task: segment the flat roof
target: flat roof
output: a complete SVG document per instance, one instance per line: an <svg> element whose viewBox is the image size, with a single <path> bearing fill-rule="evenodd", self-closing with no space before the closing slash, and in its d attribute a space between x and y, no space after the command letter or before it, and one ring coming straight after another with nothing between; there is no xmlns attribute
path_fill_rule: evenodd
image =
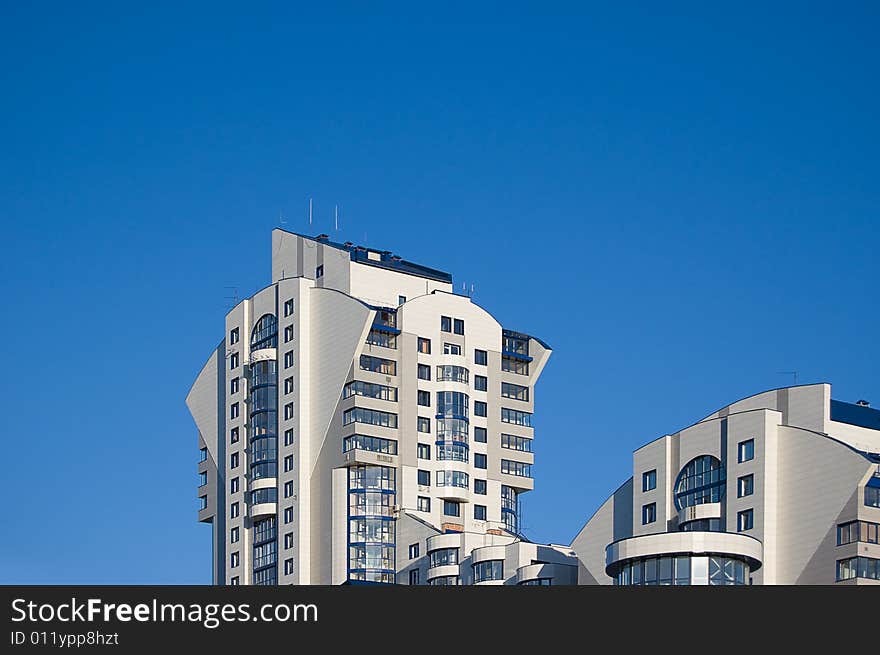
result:
<svg viewBox="0 0 880 655"><path fill-rule="evenodd" d="M844 402L832 399L830 403L830 417L832 421L839 422L875 430L880 430L880 410L867 406Z"/></svg>
<svg viewBox="0 0 880 655"><path fill-rule="evenodd" d="M321 234L314 237L276 228L287 233L341 250L349 252L351 261L403 273L452 284L452 274L405 260L389 251L357 245L352 242L339 243L330 240L329 235Z"/></svg>

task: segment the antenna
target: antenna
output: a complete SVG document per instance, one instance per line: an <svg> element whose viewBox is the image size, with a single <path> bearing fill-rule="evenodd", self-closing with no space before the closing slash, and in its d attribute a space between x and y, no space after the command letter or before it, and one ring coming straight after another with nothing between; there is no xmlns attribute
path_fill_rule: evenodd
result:
<svg viewBox="0 0 880 655"><path fill-rule="evenodd" d="M797 387L798 381L798 372L796 371L780 371L776 373L782 375L792 375L793 377L793 385Z"/></svg>
<svg viewBox="0 0 880 655"><path fill-rule="evenodd" d="M309 201L309 225L312 225L312 199L310 196Z"/></svg>
<svg viewBox="0 0 880 655"><path fill-rule="evenodd" d="M283 216L283 210L279 212L279 224L283 224L282 225L287 223Z"/></svg>
<svg viewBox="0 0 880 655"><path fill-rule="evenodd" d="M231 290L230 294L223 298L231 303L228 307L234 307L239 303L238 296L238 291L237 287L233 286L225 286L224 289Z"/></svg>
<svg viewBox="0 0 880 655"><path fill-rule="evenodd" d="M472 283L471 282L470 289L470 296L473 296L475 291L475 285Z"/></svg>
<svg viewBox="0 0 880 655"><path fill-rule="evenodd" d="M336 204L335 207L335 229L338 233L339 228L338 223L338 204Z"/></svg>

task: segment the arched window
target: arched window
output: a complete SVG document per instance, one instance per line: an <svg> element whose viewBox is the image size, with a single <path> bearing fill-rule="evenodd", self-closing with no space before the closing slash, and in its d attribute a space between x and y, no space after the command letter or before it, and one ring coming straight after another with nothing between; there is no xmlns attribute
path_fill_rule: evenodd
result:
<svg viewBox="0 0 880 655"><path fill-rule="evenodd" d="M256 324L252 332L251 339L251 350L257 350L277 347L277 318L271 314L264 314Z"/></svg>
<svg viewBox="0 0 880 655"><path fill-rule="evenodd" d="M675 505L678 510L695 505L719 502L724 495L726 482L725 477L725 472L720 461L711 455L702 455L691 460L680 472L675 483Z"/></svg>

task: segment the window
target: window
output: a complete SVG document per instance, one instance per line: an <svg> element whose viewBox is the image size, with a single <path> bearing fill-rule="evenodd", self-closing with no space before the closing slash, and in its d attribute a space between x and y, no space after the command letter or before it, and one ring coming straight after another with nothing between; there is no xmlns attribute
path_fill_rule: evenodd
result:
<svg viewBox="0 0 880 655"><path fill-rule="evenodd" d="M457 344L448 343L444 343L443 354L450 355L461 355L461 346Z"/></svg>
<svg viewBox="0 0 880 655"><path fill-rule="evenodd" d="M474 406L474 412L475 416L483 417L487 417L487 403L480 401L475 401Z"/></svg>
<svg viewBox="0 0 880 655"><path fill-rule="evenodd" d="M420 575L420 569L414 569L409 571L409 585L418 585L420 578L419 573Z"/></svg>
<svg viewBox="0 0 880 655"><path fill-rule="evenodd" d="M290 498L293 494L293 481L287 481L284 485L284 498Z"/></svg>
<svg viewBox="0 0 880 655"><path fill-rule="evenodd" d="M230 579L230 585L233 586L238 586L239 584L239 576L235 576Z"/></svg>
<svg viewBox="0 0 880 655"><path fill-rule="evenodd" d="M522 477L527 477L531 478L531 469L530 465L520 462L502 459L501 462L501 473Z"/></svg>
<svg viewBox="0 0 880 655"><path fill-rule="evenodd" d="M503 580L503 560L486 560L472 565L475 583L493 580Z"/></svg>
<svg viewBox="0 0 880 655"><path fill-rule="evenodd" d="M347 452L358 449L361 450L391 455L397 455L397 441L393 440L376 437L361 435L353 435L343 439L343 452Z"/></svg>
<svg viewBox="0 0 880 655"><path fill-rule="evenodd" d="M367 344L392 349L397 349L397 336L382 330L372 329L368 334L366 341Z"/></svg>
<svg viewBox="0 0 880 655"><path fill-rule="evenodd" d="M478 443L487 443L487 429L482 427L474 427L474 441Z"/></svg>
<svg viewBox="0 0 880 655"><path fill-rule="evenodd" d="M749 440L738 443L738 462L741 463L754 459L754 439L749 439Z"/></svg>
<svg viewBox="0 0 880 655"><path fill-rule="evenodd" d="M230 531L230 543L237 543L239 540L239 527L233 527Z"/></svg>
<svg viewBox="0 0 880 655"><path fill-rule="evenodd" d="M234 494L239 491L239 482L240 478L237 476L231 479L230 484L230 493Z"/></svg>
<svg viewBox="0 0 880 655"><path fill-rule="evenodd" d="M361 355L359 361L360 369L387 375L396 375L396 361L365 355Z"/></svg>
<svg viewBox="0 0 880 655"><path fill-rule="evenodd" d="M230 394L234 394L238 393L239 389L239 385L240 377L234 377L230 382Z"/></svg>
<svg viewBox="0 0 880 655"><path fill-rule="evenodd" d="M294 564L294 560L291 558L285 560L284 565L284 574L289 575L293 574Z"/></svg>
<svg viewBox="0 0 880 655"><path fill-rule="evenodd" d="M231 568L235 568L239 566L240 559L238 551L231 553L230 562L230 564Z"/></svg>
<svg viewBox="0 0 880 655"><path fill-rule="evenodd" d="M519 411L506 408L501 408L501 421L504 422L527 427L531 427L531 414L526 412Z"/></svg>
<svg viewBox="0 0 880 655"><path fill-rule="evenodd" d="M418 337L418 353L429 354L431 353L431 340L426 338Z"/></svg>
<svg viewBox="0 0 880 655"><path fill-rule="evenodd" d="M478 375L474 376L474 386L475 390L480 391L487 391L488 381L487 377Z"/></svg>
<svg viewBox="0 0 880 655"><path fill-rule="evenodd" d="M343 398L355 396L360 396L396 402L398 397L397 388L380 384L364 382L365 381L353 381L346 384L343 390Z"/></svg>
<svg viewBox="0 0 880 655"><path fill-rule="evenodd" d="M294 299L289 299L284 302L283 309L283 317L287 317L293 314L294 310Z"/></svg>
<svg viewBox="0 0 880 655"><path fill-rule="evenodd" d="M869 507L875 507L880 508L880 487L871 486L866 486L864 492L864 504ZM867 484L871 485L873 480Z"/></svg>
<svg viewBox="0 0 880 655"><path fill-rule="evenodd" d="M288 343L293 340L294 330L293 325L289 325L285 327L284 334L284 343Z"/></svg>
<svg viewBox="0 0 880 655"><path fill-rule="evenodd" d="M284 420L289 420L293 418L294 414L294 407L293 403L287 403L284 408Z"/></svg>
<svg viewBox="0 0 880 655"><path fill-rule="evenodd" d="M293 532L289 532L284 535L284 548L289 549L293 547Z"/></svg>
<svg viewBox="0 0 880 655"><path fill-rule="evenodd" d="M239 427L235 427L231 429L230 434L230 443L234 444L235 443L239 441Z"/></svg>
<svg viewBox="0 0 880 655"><path fill-rule="evenodd" d="M458 558L459 549L455 547L450 548L443 548L431 551L428 555L429 557L429 561L428 568L434 568L442 566L459 565L459 556Z"/></svg>
<svg viewBox="0 0 880 655"><path fill-rule="evenodd" d="M289 351L284 354L284 368L286 369L292 367L294 362L294 355L293 351Z"/></svg>
<svg viewBox="0 0 880 655"><path fill-rule="evenodd" d="M474 479L474 493L478 495L486 495L487 491L487 481L483 479Z"/></svg>
<svg viewBox="0 0 880 655"><path fill-rule="evenodd" d="M229 336L229 345L233 345L239 342L239 338L240 332L238 326L230 331Z"/></svg>
<svg viewBox="0 0 880 655"><path fill-rule="evenodd" d="M198 485L199 487L203 486L207 484L207 472L200 472L198 475Z"/></svg>
<svg viewBox="0 0 880 655"><path fill-rule="evenodd" d="M293 468L293 455L287 455L284 459L284 472L290 472Z"/></svg>
<svg viewBox="0 0 880 655"><path fill-rule="evenodd" d="M418 417L417 422L417 431L421 433L431 433L430 423L430 419L423 417Z"/></svg>
<svg viewBox="0 0 880 655"><path fill-rule="evenodd" d="M437 367L437 381L452 381L467 384L469 377L469 370L463 367L452 365L441 365Z"/></svg>
<svg viewBox="0 0 880 655"><path fill-rule="evenodd" d="M642 482L643 492L654 490L656 487L657 478L656 473L656 469L654 469L643 473Z"/></svg>
<svg viewBox="0 0 880 655"><path fill-rule="evenodd" d="M252 331L251 336L251 350L254 351L264 349L277 347L277 318L272 314L264 314L257 322Z"/></svg>
<svg viewBox="0 0 880 655"><path fill-rule="evenodd" d="M207 508L207 496L199 496L198 499L198 509L199 511L204 510Z"/></svg>
<svg viewBox="0 0 880 655"><path fill-rule="evenodd" d="M465 472L453 470L436 471L436 482L438 486L465 488L469 488L469 475Z"/></svg>
<svg viewBox="0 0 880 655"><path fill-rule="evenodd" d="M681 510L687 507L708 503L718 503L724 495L726 487L726 481L725 472L720 460L710 455L702 455L693 459L682 469L677 478L674 487L674 498L676 509Z"/></svg>
<svg viewBox="0 0 880 655"><path fill-rule="evenodd" d="M398 298L398 306L399 306L405 303L407 299L407 297L403 295L399 295Z"/></svg>
<svg viewBox="0 0 880 655"><path fill-rule="evenodd" d="M642 524L645 525L655 522L657 518L656 513L656 503L650 503L642 507Z"/></svg>
<svg viewBox="0 0 880 655"><path fill-rule="evenodd" d="M428 497L418 496L417 503L417 507L418 511L427 512L431 512L431 499Z"/></svg>
<svg viewBox="0 0 880 655"><path fill-rule="evenodd" d="M469 405L469 397L466 393L451 391L441 391L437 393L437 415L452 418L456 417L465 419L468 417Z"/></svg>
<svg viewBox="0 0 880 655"><path fill-rule="evenodd" d="M474 464L475 468L483 469L487 469L487 457L485 454L475 453L474 456Z"/></svg>
<svg viewBox="0 0 880 655"><path fill-rule="evenodd" d="M501 387L501 394L503 397L510 398L522 401L529 401L529 387L506 382L502 382Z"/></svg>
<svg viewBox="0 0 880 655"><path fill-rule="evenodd" d="M424 380L431 381L431 370L429 365L418 364L418 368L417 375L419 379Z"/></svg>
<svg viewBox="0 0 880 655"><path fill-rule="evenodd" d="M506 355L502 355L501 366L502 371L514 373L520 375L529 375L529 361Z"/></svg>
<svg viewBox="0 0 880 655"><path fill-rule="evenodd" d="M230 505L230 518L238 518L239 514L240 507L238 502L235 502Z"/></svg>
<svg viewBox="0 0 880 655"><path fill-rule="evenodd" d="M204 448L200 448L199 451L199 462L202 462L207 460L208 456L208 452L206 447Z"/></svg>
<svg viewBox="0 0 880 655"><path fill-rule="evenodd" d="M293 519L293 507L288 507L284 509L284 523L287 524L291 523Z"/></svg>
<svg viewBox="0 0 880 655"><path fill-rule="evenodd" d="M453 331L455 334L464 335L464 321L460 319L454 319L454 326Z"/></svg>
<svg viewBox="0 0 880 655"><path fill-rule="evenodd" d="M442 332L452 332L452 321L450 317L446 316L441 316L441 328L440 328Z"/></svg>
<svg viewBox="0 0 880 655"><path fill-rule="evenodd" d="M474 505L474 519L477 520L485 521L487 514L487 510L486 506L482 505Z"/></svg>
<svg viewBox="0 0 880 655"><path fill-rule="evenodd" d="M348 425L354 423L361 423L391 428L396 428L398 424L397 419L397 414L359 407L351 408L343 413L343 425Z"/></svg>
<svg viewBox="0 0 880 655"><path fill-rule="evenodd" d="M877 544L880 543L880 524L866 521L853 521L838 526L838 545L843 545L851 543L858 542Z"/></svg>
<svg viewBox="0 0 880 655"><path fill-rule="evenodd" d="M418 405L430 407L430 393L427 391L418 390L417 395L417 401Z"/></svg>
<svg viewBox="0 0 880 655"><path fill-rule="evenodd" d="M239 353L233 353L230 357L230 369L232 370L236 369L239 365Z"/></svg>
<svg viewBox="0 0 880 655"><path fill-rule="evenodd" d="M287 429L284 433L284 446L288 446L292 445L293 441L293 429Z"/></svg>
<svg viewBox="0 0 880 655"><path fill-rule="evenodd" d="M449 516L456 517L460 517L460 503L453 501L444 501L444 515Z"/></svg>
<svg viewBox="0 0 880 655"><path fill-rule="evenodd" d="M408 555L409 559L414 559L419 557L420 546L419 543L409 544L408 551Z"/></svg>
<svg viewBox="0 0 880 655"><path fill-rule="evenodd" d="M274 488L265 488L251 491L251 504L253 505L269 503L277 503L277 489L273 487Z"/></svg>
<svg viewBox="0 0 880 655"><path fill-rule="evenodd" d="M315 268L317 269L316 270L315 275L316 279L322 278L324 274L324 265L320 265Z"/></svg>
<svg viewBox="0 0 880 655"><path fill-rule="evenodd" d="M438 461L453 461L468 462L469 450L467 443L439 441L437 441L436 457ZM438 436L438 440L442 437Z"/></svg>
<svg viewBox="0 0 880 655"><path fill-rule="evenodd" d="M528 438L515 435L503 434L501 436L501 446L503 448L525 452L531 452L531 446L532 440Z"/></svg>
<svg viewBox="0 0 880 655"><path fill-rule="evenodd" d="M420 459L431 460L430 451L430 445L426 444L419 443L417 447L418 458Z"/></svg>
<svg viewBox="0 0 880 655"><path fill-rule="evenodd" d="M738 532L750 530L754 527L754 513L753 509L743 510L737 513L737 528Z"/></svg>
<svg viewBox="0 0 880 655"><path fill-rule="evenodd" d="M878 559L862 556L841 560L837 562L837 581L856 578L860 578L876 580L880 580L880 559Z"/></svg>
<svg viewBox="0 0 880 655"><path fill-rule="evenodd" d="M752 474L751 474L738 478L737 491L737 496L739 498L752 495L754 492L754 475Z"/></svg>
<svg viewBox="0 0 880 655"><path fill-rule="evenodd" d="M487 365L487 351L478 349L476 349L474 357L475 363L479 365Z"/></svg>
<svg viewBox="0 0 880 655"><path fill-rule="evenodd" d="M230 468L234 469L238 467L239 465L239 457L240 457L238 452L236 452L231 454L230 459Z"/></svg>
<svg viewBox="0 0 880 655"><path fill-rule="evenodd" d="M431 482L430 472L426 470L418 470L417 475L417 479L418 485L423 486L430 486Z"/></svg>
<svg viewBox="0 0 880 655"><path fill-rule="evenodd" d="M233 403L230 408L230 419L234 419L238 418L240 409L239 407L239 403Z"/></svg>
<svg viewBox="0 0 880 655"><path fill-rule="evenodd" d="M284 380L284 394L289 394L293 391L294 379L293 377L289 377Z"/></svg>

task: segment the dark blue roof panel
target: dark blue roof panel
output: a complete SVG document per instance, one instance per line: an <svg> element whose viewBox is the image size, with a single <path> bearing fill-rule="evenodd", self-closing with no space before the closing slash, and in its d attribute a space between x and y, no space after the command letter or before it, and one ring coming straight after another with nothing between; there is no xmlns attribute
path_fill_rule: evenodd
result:
<svg viewBox="0 0 880 655"><path fill-rule="evenodd" d="M865 406L834 400L832 398L830 408L831 420L857 426L871 429L880 430L880 410Z"/></svg>

